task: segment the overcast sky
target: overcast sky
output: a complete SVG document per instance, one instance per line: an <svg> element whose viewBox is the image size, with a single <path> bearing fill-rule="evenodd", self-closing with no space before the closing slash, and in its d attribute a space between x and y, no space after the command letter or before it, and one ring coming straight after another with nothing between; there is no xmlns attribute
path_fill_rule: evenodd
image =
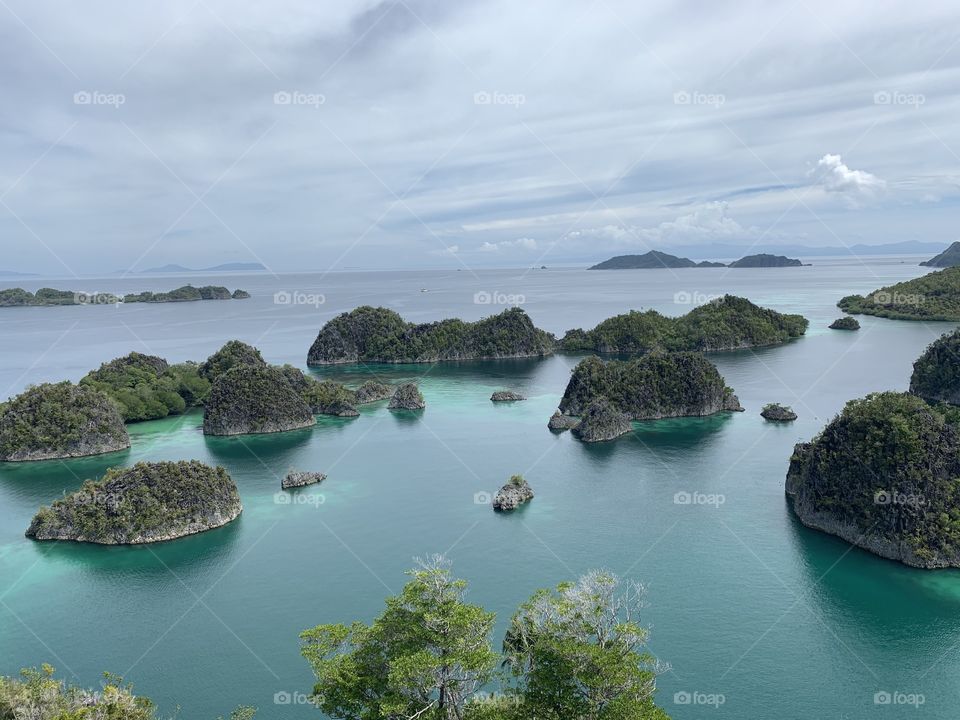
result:
<svg viewBox="0 0 960 720"><path fill-rule="evenodd" d="M960 175L959 8L955 2L812 1L700 2L616 0L427 0L120 1L1 0L0 5L0 246L0 269L65 274L136 270L172 262L195 266L258 260L277 272L345 267L526 266L703 243L844 245L958 239L956 211Z"/></svg>

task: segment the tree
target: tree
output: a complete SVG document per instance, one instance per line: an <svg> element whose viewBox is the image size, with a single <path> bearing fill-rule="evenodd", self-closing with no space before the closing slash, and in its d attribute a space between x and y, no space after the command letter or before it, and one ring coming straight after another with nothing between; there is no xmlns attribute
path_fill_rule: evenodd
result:
<svg viewBox="0 0 960 720"><path fill-rule="evenodd" d="M653 701L656 676L665 669L645 648L648 630L638 624L638 615L643 606L644 588L637 583L623 583L614 575L600 571L591 571L574 583L560 584L556 591L540 590L522 606L514 617L504 642L505 662L518 680L517 692L522 700L521 716L541 720L660 720L668 717Z"/></svg>
<svg viewBox="0 0 960 720"><path fill-rule="evenodd" d="M463 720L466 702L492 677L498 658L489 641L495 615L464 601L466 581L452 578L448 562L439 555L418 564L400 595L386 599L386 610L368 626L362 623L321 625L301 633L303 655L311 664L317 677L312 698L324 713L345 720Z"/></svg>

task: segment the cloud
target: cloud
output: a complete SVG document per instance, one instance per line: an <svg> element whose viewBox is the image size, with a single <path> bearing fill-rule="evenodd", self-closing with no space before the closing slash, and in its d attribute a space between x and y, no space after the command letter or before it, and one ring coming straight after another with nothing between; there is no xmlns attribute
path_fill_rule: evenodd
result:
<svg viewBox="0 0 960 720"><path fill-rule="evenodd" d="M499 252L503 250L514 250L533 251L537 249L538 245L535 239L527 237L511 240L507 240L496 242L485 241L478 249L481 252Z"/></svg>
<svg viewBox="0 0 960 720"><path fill-rule="evenodd" d="M842 157L838 154L825 154L818 162L816 167L811 170L809 174L815 184L820 186L828 193L834 193L841 194L850 205L858 207L863 203L874 199L886 190L886 182L877 176L865 171L852 169L842 161Z"/></svg>

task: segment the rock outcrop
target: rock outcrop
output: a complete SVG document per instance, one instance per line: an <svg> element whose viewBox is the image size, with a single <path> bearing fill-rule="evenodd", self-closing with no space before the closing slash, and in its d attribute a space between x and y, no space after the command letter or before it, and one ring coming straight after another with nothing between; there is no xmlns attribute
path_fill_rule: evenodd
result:
<svg viewBox="0 0 960 720"><path fill-rule="evenodd" d="M393 395L395 389L390 386L376 381L365 381L356 391L356 400L357 404L366 404L388 399Z"/></svg>
<svg viewBox="0 0 960 720"><path fill-rule="evenodd" d="M548 422L548 428L552 431L561 432L575 428L580 422L579 418L562 414L558 409L551 417Z"/></svg>
<svg viewBox="0 0 960 720"><path fill-rule="evenodd" d="M199 366L199 372L201 376L212 382L220 375L238 365L247 365L257 367L265 367L267 364L258 349L239 340L231 340L225 344L215 353Z"/></svg>
<svg viewBox="0 0 960 720"><path fill-rule="evenodd" d="M223 467L212 467L197 461L139 463L131 468L113 468L99 481L86 481L80 490L39 510L25 535L38 540L65 540L113 545L150 543L169 540L201 532L225 525L240 515L242 506L236 486Z"/></svg>
<svg viewBox="0 0 960 720"><path fill-rule="evenodd" d="M492 504L494 511L511 511L534 498L534 493L532 489L524 478L520 475L513 475L509 482L500 488L493 498Z"/></svg>
<svg viewBox="0 0 960 720"><path fill-rule="evenodd" d="M0 407L0 460L11 462L72 458L102 454L130 448L130 440L117 407L105 394L95 389L66 382L55 384L43 384L29 388Z"/></svg>
<svg viewBox="0 0 960 720"><path fill-rule="evenodd" d="M213 383L204 411L203 433L209 435L231 435L281 432L312 426L316 421L309 405L294 390L282 371L273 367L240 364L218 376Z"/></svg>
<svg viewBox="0 0 960 720"><path fill-rule="evenodd" d="M960 405L960 330L942 336L931 344L914 364L910 382L910 392L931 402L945 402L955 405Z"/></svg>
<svg viewBox="0 0 960 720"><path fill-rule="evenodd" d="M298 471L289 471L280 484L283 489L289 489L306 486L319 483L326 479L326 475L320 472Z"/></svg>
<svg viewBox="0 0 960 720"><path fill-rule="evenodd" d="M619 410L603 397L590 402L583 412L580 421L571 431L583 442L600 442L614 439L632 431L632 427L629 416Z"/></svg>
<svg viewBox="0 0 960 720"><path fill-rule="evenodd" d="M837 319L829 325L829 329L845 330L850 331L859 330L861 326L857 320L852 317L846 316Z"/></svg>
<svg viewBox="0 0 960 720"><path fill-rule="evenodd" d="M419 410L425 408L425 401L416 384L412 383L406 383L397 387L389 402L388 409L395 410Z"/></svg>
<svg viewBox="0 0 960 720"><path fill-rule="evenodd" d="M493 393L490 399L494 402L505 402L522 401L527 399L526 396L516 392L508 390L501 390Z"/></svg>
<svg viewBox="0 0 960 720"><path fill-rule="evenodd" d="M789 422L797 419L797 415L792 408L775 403L771 403L763 407L760 414L765 419L776 422Z"/></svg>

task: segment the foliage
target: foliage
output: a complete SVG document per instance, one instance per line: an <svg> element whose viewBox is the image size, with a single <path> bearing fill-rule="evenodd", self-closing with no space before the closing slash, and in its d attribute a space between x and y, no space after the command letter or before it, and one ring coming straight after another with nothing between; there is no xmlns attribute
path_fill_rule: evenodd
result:
<svg viewBox="0 0 960 720"><path fill-rule="evenodd" d="M513 308L476 322L449 319L431 323L417 324L407 323L396 313L388 309L363 306L332 319L321 330L308 355L308 363L312 365L347 362L423 362L525 356L542 356L552 353L555 341L552 335L536 328L523 309Z"/></svg>
<svg viewBox="0 0 960 720"><path fill-rule="evenodd" d="M128 294L123 297L123 303L130 303L141 302L150 303L179 302L191 301L231 299L231 292L224 286L208 286L194 287L190 285L186 285L167 292L156 293L148 291Z"/></svg>
<svg viewBox="0 0 960 720"><path fill-rule="evenodd" d="M80 384L101 390L117 404L125 423L160 418L184 412L187 408L201 404L209 392L211 383L199 375L199 367L194 363L187 363L171 366L162 358L134 352L103 364L98 370L92 371L80 380Z"/></svg>
<svg viewBox="0 0 960 720"><path fill-rule="evenodd" d="M113 544L150 541L168 533L175 533L203 518L233 516L239 511L240 501L235 484L224 468L210 466L195 460L174 462L138 463L131 468L110 468L100 481L86 480L78 491L42 508L35 516L27 534L38 539L59 538Z"/></svg>
<svg viewBox="0 0 960 720"><path fill-rule="evenodd" d="M605 353L639 353L657 350L677 351L694 350L703 352L780 344L804 334L809 322L800 315L784 314L758 306L743 298L726 295L676 318L666 317L655 311L633 311L604 320L592 330L575 329L567 332L559 345L566 351L593 351Z"/></svg>
<svg viewBox="0 0 960 720"><path fill-rule="evenodd" d="M847 313L872 315L894 319L942 321L960 321L960 267L953 267L934 272L915 279L880 288L866 296L852 295L844 297L836 304Z"/></svg>
<svg viewBox="0 0 960 720"><path fill-rule="evenodd" d="M199 370L200 376L212 382L223 373L240 364L263 367L267 365L258 349L239 340L231 340L226 343L215 353L200 365Z"/></svg>
<svg viewBox="0 0 960 720"><path fill-rule="evenodd" d="M960 330L952 333L943 335L931 344L914 364L910 384L910 392L931 401L944 401L955 405L960 404Z"/></svg>
<svg viewBox="0 0 960 720"><path fill-rule="evenodd" d="M508 484L519 487L526 485L526 481L523 476L518 474L519 475L512 475Z"/></svg>
<svg viewBox="0 0 960 720"><path fill-rule="evenodd" d="M399 596L387 598L385 611L368 626L363 623L320 625L301 634L303 655L311 664L317 677L313 697L319 708L330 716L347 720L376 720L418 717L424 720L461 720L464 716L464 706L477 690L493 676L498 657L489 644L495 615L465 602L466 582L452 577L448 566L442 558L434 558L410 572L411 578Z"/></svg>
<svg viewBox="0 0 960 720"><path fill-rule="evenodd" d="M504 642L505 661L517 680L523 707L522 716L542 720L662 720L668 717L654 702L657 675L664 669L646 649L648 630L639 624L639 613L643 606L644 588L638 584L621 582L615 575L601 571L591 571L574 583L562 583L555 591L541 590L522 606L512 620Z"/></svg>
<svg viewBox="0 0 960 720"><path fill-rule="evenodd" d="M17 306L28 306L37 304L34 294L21 288L12 288L8 289L0 290L0 307Z"/></svg>
<svg viewBox="0 0 960 720"><path fill-rule="evenodd" d="M273 432L305 427L313 423L315 419L310 407L293 388L282 370L268 365L251 365L242 362L216 377L206 402L203 425L205 434L220 435Z"/></svg>
<svg viewBox="0 0 960 720"><path fill-rule="evenodd" d="M760 253L746 256L729 264L730 268L759 268L782 267L798 267L802 265L801 260L789 258L781 255L775 255L764 253Z"/></svg>
<svg viewBox="0 0 960 720"><path fill-rule="evenodd" d="M616 256L588 268L594 270L631 269L691 268L699 265L695 262L687 258L683 258L659 251L652 250L646 253L638 255L637 254Z"/></svg>
<svg viewBox="0 0 960 720"><path fill-rule="evenodd" d="M847 316L839 318L832 322L829 327L830 329L847 330L856 330L860 329L860 324L855 318Z"/></svg>

